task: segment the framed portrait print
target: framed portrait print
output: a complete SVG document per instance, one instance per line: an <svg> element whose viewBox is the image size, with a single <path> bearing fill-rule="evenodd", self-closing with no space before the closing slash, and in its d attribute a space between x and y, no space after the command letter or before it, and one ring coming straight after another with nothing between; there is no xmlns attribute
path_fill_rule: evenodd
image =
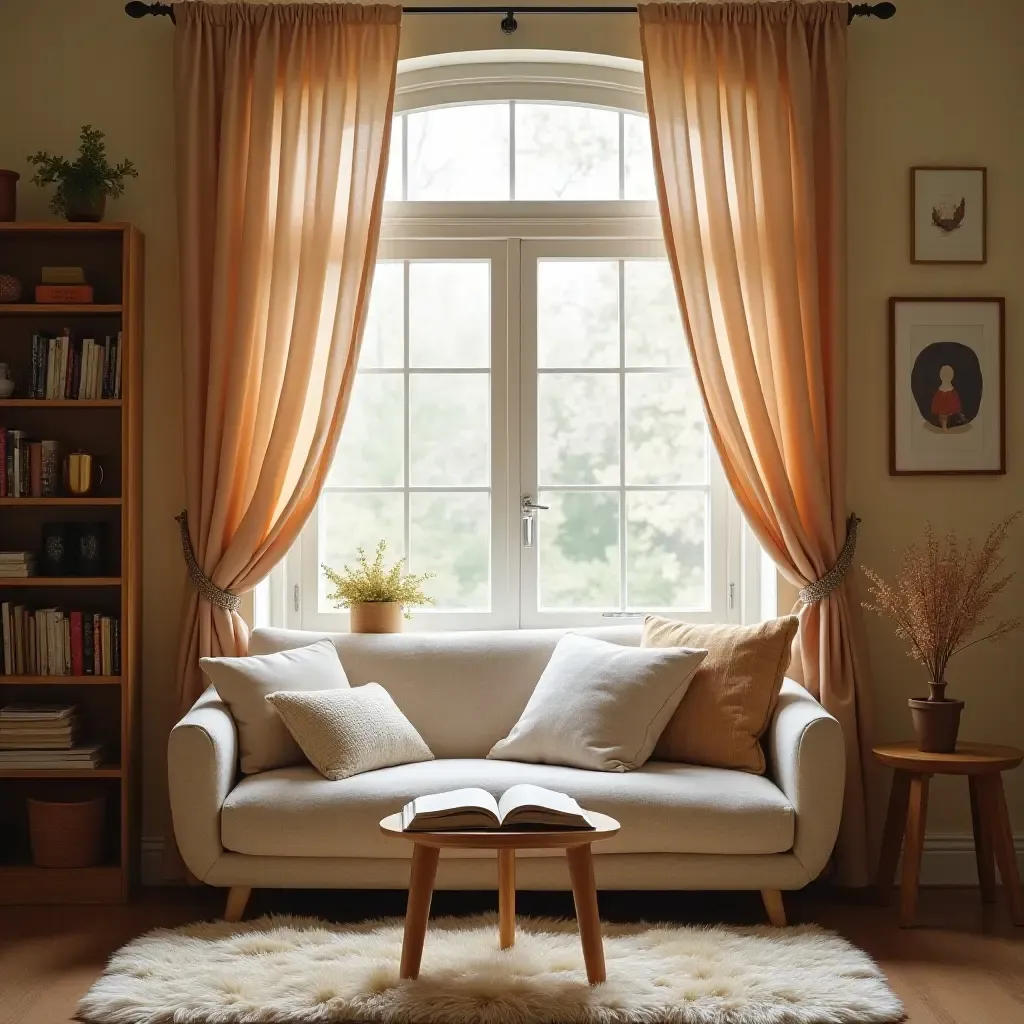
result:
<svg viewBox="0 0 1024 1024"><path fill-rule="evenodd" d="M1002 474L1005 470L1004 298L891 298L890 303L890 474Z"/></svg>
<svg viewBox="0 0 1024 1024"><path fill-rule="evenodd" d="M982 167L912 167L911 172L911 263L985 263L987 258L987 192L986 169Z"/></svg>

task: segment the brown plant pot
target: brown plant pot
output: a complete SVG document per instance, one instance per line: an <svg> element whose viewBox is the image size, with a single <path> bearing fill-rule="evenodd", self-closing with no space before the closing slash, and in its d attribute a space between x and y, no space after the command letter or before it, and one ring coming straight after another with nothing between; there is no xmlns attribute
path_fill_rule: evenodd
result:
<svg viewBox="0 0 1024 1024"><path fill-rule="evenodd" d="M93 194L74 192L68 190L65 213L68 222L100 222L105 214L106 197L105 193Z"/></svg>
<svg viewBox="0 0 1024 1024"><path fill-rule="evenodd" d="M16 218L16 205L17 183L20 177L20 173L10 170L0 169L0 222L13 222Z"/></svg>
<svg viewBox="0 0 1024 1024"><path fill-rule="evenodd" d="M401 632L403 628L403 608L400 602L361 602L352 604L350 608L350 631L354 633L394 633Z"/></svg>
<svg viewBox="0 0 1024 1024"><path fill-rule="evenodd" d="M48 868L78 868L95 866L102 860L105 796L101 794L77 800L54 801L28 798L29 830L33 864Z"/></svg>
<svg viewBox="0 0 1024 1024"><path fill-rule="evenodd" d="M916 698L910 698L908 702L919 750L923 752L936 753L950 753L955 751L961 715L965 703L959 700Z"/></svg>

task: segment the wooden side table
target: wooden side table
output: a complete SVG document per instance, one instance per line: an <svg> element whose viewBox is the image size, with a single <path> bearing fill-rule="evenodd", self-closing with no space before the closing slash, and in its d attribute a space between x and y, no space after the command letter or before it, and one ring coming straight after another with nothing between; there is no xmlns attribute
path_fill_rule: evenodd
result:
<svg viewBox="0 0 1024 1024"><path fill-rule="evenodd" d="M904 845L900 897L900 926L912 927L915 922L921 862L925 833L929 780L933 774L966 775L968 779L979 884L983 903L995 901L995 861L1001 874L1004 894L1013 924L1024 927L1024 907L1011 827L1000 772L1016 768L1024 758L1024 751L1012 747L972 743L959 743L955 752L946 754L921 752L912 741L874 747L873 754L882 764L895 768L876 881L879 899L888 904L900 851Z"/></svg>

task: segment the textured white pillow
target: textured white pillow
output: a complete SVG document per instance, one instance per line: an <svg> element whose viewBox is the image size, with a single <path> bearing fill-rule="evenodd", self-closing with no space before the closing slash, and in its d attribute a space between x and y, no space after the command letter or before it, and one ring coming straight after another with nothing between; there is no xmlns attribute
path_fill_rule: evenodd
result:
<svg viewBox="0 0 1024 1024"><path fill-rule="evenodd" d="M202 658L199 663L221 698L229 708L238 730L241 772L250 774L303 763L303 754L274 709L265 699L268 694L281 690L298 691L326 690L348 687L349 683L333 643L326 639L304 647L272 654L241 657Z"/></svg>
<svg viewBox="0 0 1024 1024"><path fill-rule="evenodd" d="M686 691L692 677L708 652L684 648L651 648L629 647L570 633L560 639L517 724L505 739L499 741L488 754L489 758L561 765L604 771L628 771L642 766L649 758L660 735Z"/></svg>
<svg viewBox="0 0 1024 1024"><path fill-rule="evenodd" d="M279 692L268 695L265 700L273 706L313 766L327 778L334 781L381 768L432 760L433 754L422 738L382 686L373 682L355 687L317 692Z"/></svg>

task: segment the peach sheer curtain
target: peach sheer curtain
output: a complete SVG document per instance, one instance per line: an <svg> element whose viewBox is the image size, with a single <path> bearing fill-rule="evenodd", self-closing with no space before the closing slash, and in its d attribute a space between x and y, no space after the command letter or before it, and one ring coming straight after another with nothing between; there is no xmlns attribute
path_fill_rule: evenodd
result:
<svg viewBox="0 0 1024 1024"><path fill-rule="evenodd" d="M846 538L845 265L845 96L847 3L644 4L639 8L647 97L664 236L711 433L736 497L759 540L786 578L801 588L821 578L835 563ZM800 608L799 661L803 683L844 726L847 760L846 800L835 858L840 881L853 886L867 883L866 799L868 678L858 605L849 578L823 600Z"/></svg>
<svg viewBox="0 0 1024 1024"><path fill-rule="evenodd" d="M250 590L271 571L296 539L318 499L336 447L352 386L378 242L395 86L401 15L399 7L346 4L216 4L176 3L174 72L188 524L198 567L216 587L237 595ZM179 665L179 702L183 711L203 689L200 656L243 654L247 651L248 631L239 615L191 591L184 614Z"/></svg>

